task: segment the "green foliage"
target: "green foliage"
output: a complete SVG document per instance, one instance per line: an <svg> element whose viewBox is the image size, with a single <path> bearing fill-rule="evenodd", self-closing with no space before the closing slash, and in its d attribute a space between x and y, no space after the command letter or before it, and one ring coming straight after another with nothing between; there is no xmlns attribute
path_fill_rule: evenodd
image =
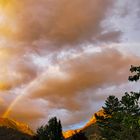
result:
<svg viewBox="0 0 140 140"><path fill-rule="evenodd" d="M139 123L140 115L140 108L138 104L138 100L140 96L138 96L137 97L138 93L136 94L132 92L130 94L126 93L125 94L119 102L119 99L116 107L115 105L113 110L113 106L109 106L111 105L113 100L108 100L113 97L111 95L106 101L105 107L103 107L104 111L104 116L98 116L97 114L95 115L99 126L102 133L102 136L108 140L125 140L129 139L132 140L140 137L139 132L140 134L140 127ZM114 104L116 100L117 101L115 97L114 98ZM140 95L140 93L138 94Z"/></svg>
<svg viewBox="0 0 140 140"><path fill-rule="evenodd" d="M109 96L105 102L105 106L103 107L104 115L105 116L100 116L96 114L95 116L97 120L97 123L99 127L103 138L104 138L107 140L140 140L140 102L139 104L140 96L140 92L132 92L128 93L126 92L123 97L119 100L117 97L113 96ZM132 73L135 72L135 75L129 77L130 82L131 81L135 81L139 80L140 74L140 67L136 67L133 66L132 65L130 70Z"/></svg>
<svg viewBox="0 0 140 140"><path fill-rule="evenodd" d="M58 122L56 117L54 117L54 118L50 119L48 123L48 127L49 137L51 140L62 140L63 138L62 132L62 128L60 120Z"/></svg>
<svg viewBox="0 0 140 140"><path fill-rule="evenodd" d="M38 140L49 140L48 133L48 125L44 125L46 126L41 126L41 127L37 129L37 136Z"/></svg>
<svg viewBox="0 0 140 140"><path fill-rule="evenodd" d="M122 108L126 115L127 113L129 116L129 114L134 116L135 115L140 115L140 110L139 103L140 93L132 92L131 91L128 95L127 91L124 96L122 98L120 102L121 102Z"/></svg>
<svg viewBox="0 0 140 140"><path fill-rule="evenodd" d="M41 126L41 127L37 129L37 136L38 140L63 140L62 129L61 123L60 120L58 122L57 119L58 118L54 117L52 118L47 122L49 123L44 126Z"/></svg>
<svg viewBox="0 0 140 140"><path fill-rule="evenodd" d="M103 107L103 108L106 114L111 115L113 115L113 113L118 111L120 108L120 103L118 99L119 98L117 98L114 96L109 96L106 101L105 104L107 106Z"/></svg>
<svg viewBox="0 0 140 140"><path fill-rule="evenodd" d="M130 72L135 74L131 76L130 75L128 79L130 80L128 81L138 81L140 77L140 66L136 67L138 66L135 66L131 65Z"/></svg>

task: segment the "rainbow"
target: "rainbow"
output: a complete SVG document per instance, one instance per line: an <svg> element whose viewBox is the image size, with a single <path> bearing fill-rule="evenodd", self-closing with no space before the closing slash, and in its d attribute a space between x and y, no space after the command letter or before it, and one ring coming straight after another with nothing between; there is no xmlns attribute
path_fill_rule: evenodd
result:
<svg viewBox="0 0 140 140"><path fill-rule="evenodd" d="M34 85L38 84L38 80L39 81L48 73L46 71L44 72L39 76L32 81L31 81L27 87L25 87L21 94L9 105L8 109L4 112L2 116L3 118L7 118L10 114L10 112L11 112L13 108L17 103L18 102L24 98L22 97L25 97L27 95L28 91L34 87Z"/></svg>

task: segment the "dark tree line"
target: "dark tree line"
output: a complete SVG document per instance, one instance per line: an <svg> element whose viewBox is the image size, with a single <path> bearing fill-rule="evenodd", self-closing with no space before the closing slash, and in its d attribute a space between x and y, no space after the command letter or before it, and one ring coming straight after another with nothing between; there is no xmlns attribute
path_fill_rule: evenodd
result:
<svg viewBox="0 0 140 140"><path fill-rule="evenodd" d="M58 121L56 117L54 117L52 118L47 122L49 123L45 125L38 128L36 133L36 137L35 135L34 140L64 140L64 138L62 132L62 127L61 122L59 119ZM70 138L72 140L87 140L87 139L84 133L82 132L78 132L80 133L77 133Z"/></svg>
<svg viewBox="0 0 140 140"><path fill-rule="evenodd" d="M62 128L61 122L60 120L58 121L56 117L52 117L54 118L51 118L45 126L41 126L41 127L37 129L36 139L39 140L63 140L64 138L63 139Z"/></svg>
<svg viewBox="0 0 140 140"><path fill-rule="evenodd" d="M123 97L119 100L117 97L113 96L109 96L105 102L105 106L101 107L103 108L104 116L100 116L96 114L97 123L100 129L101 133L103 139L110 140L140 140L140 97L140 92L133 92L127 93L127 91ZM131 76L129 76L129 80L132 81L138 81L140 77L140 67L136 67L133 66L132 65L130 69L131 73L135 73Z"/></svg>
<svg viewBox="0 0 140 140"><path fill-rule="evenodd" d="M98 123L96 123L99 128L101 137L101 140L140 140L140 92L129 92L131 93L126 92L122 97L123 98L119 99L118 98L114 96L110 96L106 99L105 104L102 108L103 108L103 114L105 114L101 116L96 114L95 115L97 122ZM36 140L63 140L64 138L62 132L62 128L60 120L59 119L58 121L56 117L50 119L46 125L39 128L37 130L36 137L35 135ZM140 78L140 67L131 66L130 71L133 75L128 77L129 81L135 81L137 82ZM72 140L87 140L87 138L84 133L80 132L74 135L69 139Z"/></svg>

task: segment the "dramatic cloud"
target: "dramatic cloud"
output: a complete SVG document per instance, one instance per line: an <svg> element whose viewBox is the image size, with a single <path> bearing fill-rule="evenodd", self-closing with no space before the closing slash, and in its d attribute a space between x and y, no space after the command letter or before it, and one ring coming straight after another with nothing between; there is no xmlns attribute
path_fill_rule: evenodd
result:
<svg viewBox="0 0 140 140"><path fill-rule="evenodd" d="M25 50L21 48L11 48L1 47L0 50L0 66L1 64L0 73L0 89L2 90L6 89L5 90L13 88L28 82L32 80L36 75L36 70L34 70L34 68L33 64L30 63L30 59L29 61L25 54L23 56L23 52L25 52Z"/></svg>
<svg viewBox="0 0 140 140"><path fill-rule="evenodd" d="M7 2L3 7L2 13L4 13L3 18L6 21L0 26L2 29L1 36L7 36L12 39L19 41L33 41L42 39L46 39L47 41L57 45L61 44L66 44L81 43L91 41L96 41L96 39L101 38L104 40L108 34L102 34L104 30L101 26L102 22L108 14L106 14L110 11L109 9L113 4L112 0L74 0L70 1L64 0L56 1L58 0L36 0L35 2L32 0L28 0L20 1L16 0L12 0ZM119 34L115 31L111 33L117 37ZM112 39L112 38L108 38L108 41Z"/></svg>
<svg viewBox="0 0 140 140"><path fill-rule="evenodd" d="M40 125L46 123L49 117L57 115L62 121L64 126L67 127L71 124L83 122L101 107L104 100L109 94L115 94L121 96L120 92L131 88L127 81L127 78L129 74L129 68L131 64L138 64L140 55L138 50L140 46L139 41L140 28L139 27L139 18L140 14L138 7L139 1L137 0L130 6L131 0L118 1L108 0L34 0L0 0L0 86L0 114L22 121L29 123L34 129Z"/></svg>
<svg viewBox="0 0 140 140"><path fill-rule="evenodd" d="M75 56L71 55L72 57L65 61L59 61L55 64L51 66L44 72L37 76L35 80L25 87L23 95L23 98L20 98L9 112L9 116L15 118L19 118L27 122L34 124L34 119L38 120L39 118L43 120L44 116L48 116L54 114L58 116L63 120L65 115L67 116L70 115L65 122L64 125L76 122L80 122L84 117L84 119L88 116L89 110L94 110L90 105L90 98L92 97L93 104L101 102L105 99L106 95L103 93L99 95L97 91L98 89L103 88L103 89L108 87L115 86L125 83L127 83L127 78L129 74L128 70L131 64L138 64L139 58L129 55L124 55L120 52L115 49L111 48L105 48L100 50L100 52L96 53L89 53L85 52L78 54ZM43 104L41 105L35 101L41 99ZM32 109L27 109L27 106L33 106ZM86 108L89 108L88 112L85 112ZM88 101L83 103L83 99L84 100ZM18 117L22 115L24 117ZM91 90L87 92L90 88ZM64 114L61 116L62 112ZM55 112L59 111L59 113ZM73 114L72 116L69 114ZM30 101L33 100L33 102ZM39 109L33 109L38 108ZM46 108L46 110L43 109Z"/></svg>

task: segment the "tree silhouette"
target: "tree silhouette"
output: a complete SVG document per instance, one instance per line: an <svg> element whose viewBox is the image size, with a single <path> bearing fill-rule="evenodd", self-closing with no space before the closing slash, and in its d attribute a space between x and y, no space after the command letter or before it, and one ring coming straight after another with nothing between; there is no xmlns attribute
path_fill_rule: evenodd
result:
<svg viewBox="0 0 140 140"><path fill-rule="evenodd" d="M138 81L140 77L140 66L135 66L131 65L130 71L133 75L134 72L134 75L129 76L128 80L131 81Z"/></svg>
<svg viewBox="0 0 140 140"><path fill-rule="evenodd" d="M44 126L41 126L41 127L37 129L37 133L36 136L38 139L39 140L63 140L63 136L62 131L61 121L60 120L58 121L56 117L51 118L48 122L49 123Z"/></svg>
<svg viewBox="0 0 140 140"><path fill-rule="evenodd" d="M116 97L112 95L113 96L109 96L105 102L105 107L102 107L105 113L109 115L111 115L120 109L120 103L118 99L117 97L116 99Z"/></svg>
<svg viewBox="0 0 140 140"><path fill-rule="evenodd" d="M39 140L49 140L48 127L48 125L44 125L46 126L42 126L37 129L36 139L37 138Z"/></svg>
<svg viewBox="0 0 140 140"><path fill-rule="evenodd" d="M48 127L49 137L51 140L62 140L63 139L62 128L60 120L58 122L56 117L55 116L54 118L50 119L48 123Z"/></svg>
<svg viewBox="0 0 140 140"><path fill-rule="evenodd" d="M99 127L103 138L105 138L108 140L139 140L140 138L140 102L139 104L140 96L140 92L133 92L127 93L127 92L122 96L121 100L120 100L114 96L109 96L105 102L105 106L103 108L104 115L102 116L95 114L96 120L97 118L97 123ZM137 67L131 66L130 70L132 73L135 72L135 74L131 76L129 76L129 80L132 81L138 81L140 76L140 67Z"/></svg>

